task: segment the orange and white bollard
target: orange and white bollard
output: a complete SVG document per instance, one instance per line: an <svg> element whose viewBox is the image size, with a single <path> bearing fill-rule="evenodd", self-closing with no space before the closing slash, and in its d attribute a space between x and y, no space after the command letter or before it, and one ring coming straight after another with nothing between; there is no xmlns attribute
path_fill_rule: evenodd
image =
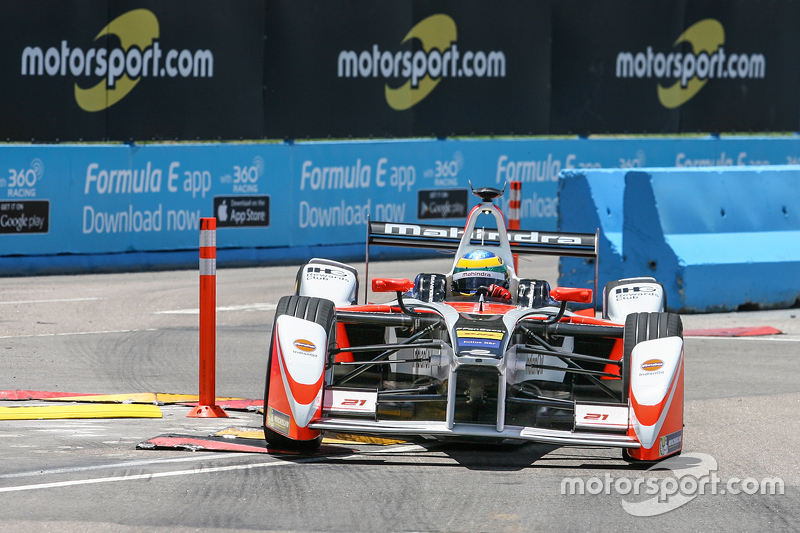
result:
<svg viewBox="0 0 800 533"><path fill-rule="evenodd" d="M187 417L229 417L221 407L216 405L215 379L216 369L216 229L216 218L200 218L200 254L199 265L200 277L199 316L199 401L197 406L190 411Z"/></svg>
<svg viewBox="0 0 800 533"><path fill-rule="evenodd" d="M521 181L511 181L510 185L508 217L509 221L509 230L520 230L521 199ZM514 267L515 272L518 272L518 255L513 253Z"/></svg>

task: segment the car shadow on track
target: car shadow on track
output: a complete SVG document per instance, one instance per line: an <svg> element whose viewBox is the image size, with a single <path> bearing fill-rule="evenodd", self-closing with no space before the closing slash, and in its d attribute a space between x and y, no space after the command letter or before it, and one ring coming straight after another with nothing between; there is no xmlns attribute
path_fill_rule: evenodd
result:
<svg viewBox="0 0 800 533"><path fill-rule="evenodd" d="M550 445L533 443L515 444L500 444L496 445L479 443L442 443L430 447L430 451L435 451L442 454L456 462L460 466L473 470L512 471L528 468L558 447Z"/></svg>
<svg viewBox="0 0 800 533"><path fill-rule="evenodd" d="M418 440L413 444L401 444L394 446L361 448L346 456L317 456L312 462L359 464L409 465L433 467L460 467L478 471L518 471L527 469L617 471L634 471L647 470L653 463L630 464L622 460L619 449L577 448L537 443L495 444L464 442L422 442ZM283 461L295 461L301 459L296 456L274 456ZM307 456L302 460L309 460Z"/></svg>

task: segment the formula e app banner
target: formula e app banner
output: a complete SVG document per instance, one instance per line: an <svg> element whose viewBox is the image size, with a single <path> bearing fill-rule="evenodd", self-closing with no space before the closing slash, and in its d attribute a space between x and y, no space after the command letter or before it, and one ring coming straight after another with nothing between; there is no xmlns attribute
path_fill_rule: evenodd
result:
<svg viewBox="0 0 800 533"><path fill-rule="evenodd" d="M296 2L291 0L279 0L266 4L266 137L289 138L432 136L546 133L548 124L550 55L550 2L421 1L380 3L365 0Z"/></svg>
<svg viewBox="0 0 800 533"><path fill-rule="evenodd" d="M800 59L800 35L795 26L800 13L800 3L788 1L752 2L640 2L633 0L614 0L600 3L585 0L556 3L553 8L553 79L551 133L594 133L724 131L796 131L800 114L800 71L796 67Z"/></svg>
<svg viewBox="0 0 800 533"><path fill-rule="evenodd" d="M21 141L44 141L176 139L232 139L261 137L263 130L261 79L263 70L263 3L253 0L231 0L220 10L219 3L208 0L174 0L166 3L153 0L40 0L33 2L5 2L0 7L0 60L4 80L0 90L0 105L4 118L0 126L0 138Z"/></svg>
<svg viewBox="0 0 800 533"><path fill-rule="evenodd" d="M200 217L218 217L217 245L221 248L292 248L322 245L363 244L367 219L395 223L463 225L468 210L480 201L469 192L469 186L506 188L506 194L495 202L506 214L509 206L508 181L522 181L520 227L533 231L554 231L558 225L558 179L563 170L601 168L683 167L800 164L800 142L795 136L755 138L655 138L575 140L433 140L352 142L107 145L7 145L0 150L5 167L0 171L0 257L24 255L97 254L167 250L197 250Z"/></svg>
<svg viewBox="0 0 800 533"><path fill-rule="evenodd" d="M274 150L265 150L256 145L147 145L143 146L109 145L63 145L13 146L4 151L3 161L9 167L0 174L0 255L41 255L71 253L111 253L164 250L191 250L197 248L200 218L216 216L219 220L220 245L228 247L284 247L291 244L291 221L289 216L270 217L270 198L279 193L283 203L290 195L284 178L289 174L287 148L279 146Z"/></svg>

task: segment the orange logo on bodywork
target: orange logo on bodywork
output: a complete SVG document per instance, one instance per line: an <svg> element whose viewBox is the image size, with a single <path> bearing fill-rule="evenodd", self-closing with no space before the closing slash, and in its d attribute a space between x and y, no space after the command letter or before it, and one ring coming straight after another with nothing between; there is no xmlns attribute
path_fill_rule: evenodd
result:
<svg viewBox="0 0 800 533"><path fill-rule="evenodd" d="M658 359L652 359L642 363L641 368L646 371L650 372L658 370L662 368L664 364L662 360Z"/></svg>
<svg viewBox="0 0 800 533"><path fill-rule="evenodd" d="M296 348L304 352L311 352L317 349L316 348L315 344L310 341L303 339L296 339L293 344Z"/></svg>

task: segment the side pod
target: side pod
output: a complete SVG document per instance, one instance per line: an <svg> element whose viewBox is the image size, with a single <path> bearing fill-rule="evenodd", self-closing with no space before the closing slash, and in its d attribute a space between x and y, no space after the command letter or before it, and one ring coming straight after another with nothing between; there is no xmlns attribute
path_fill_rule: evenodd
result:
<svg viewBox="0 0 800 533"><path fill-rule="evenodd" d="M631 355L630 386L629 390L630 418L629 435L637 438L641 444L641 448L627 451L632 459L643 461L655 461L680 452L682 448L684 392L684 358L683 341L680 337L672 336L640 342L635 346Z"/></svg>
<svg viewBox="0 0 800 533"><path fill-rule="evenodd" d="M328 341L325 328L317 323L288 315L281 315L276 320L270 360L269 385L265 406L266 411L265 422L266 428L290 439L301 441L310 441L319 437L320 432L307 427L311 421L321 417L326 353Z"/></svg>

